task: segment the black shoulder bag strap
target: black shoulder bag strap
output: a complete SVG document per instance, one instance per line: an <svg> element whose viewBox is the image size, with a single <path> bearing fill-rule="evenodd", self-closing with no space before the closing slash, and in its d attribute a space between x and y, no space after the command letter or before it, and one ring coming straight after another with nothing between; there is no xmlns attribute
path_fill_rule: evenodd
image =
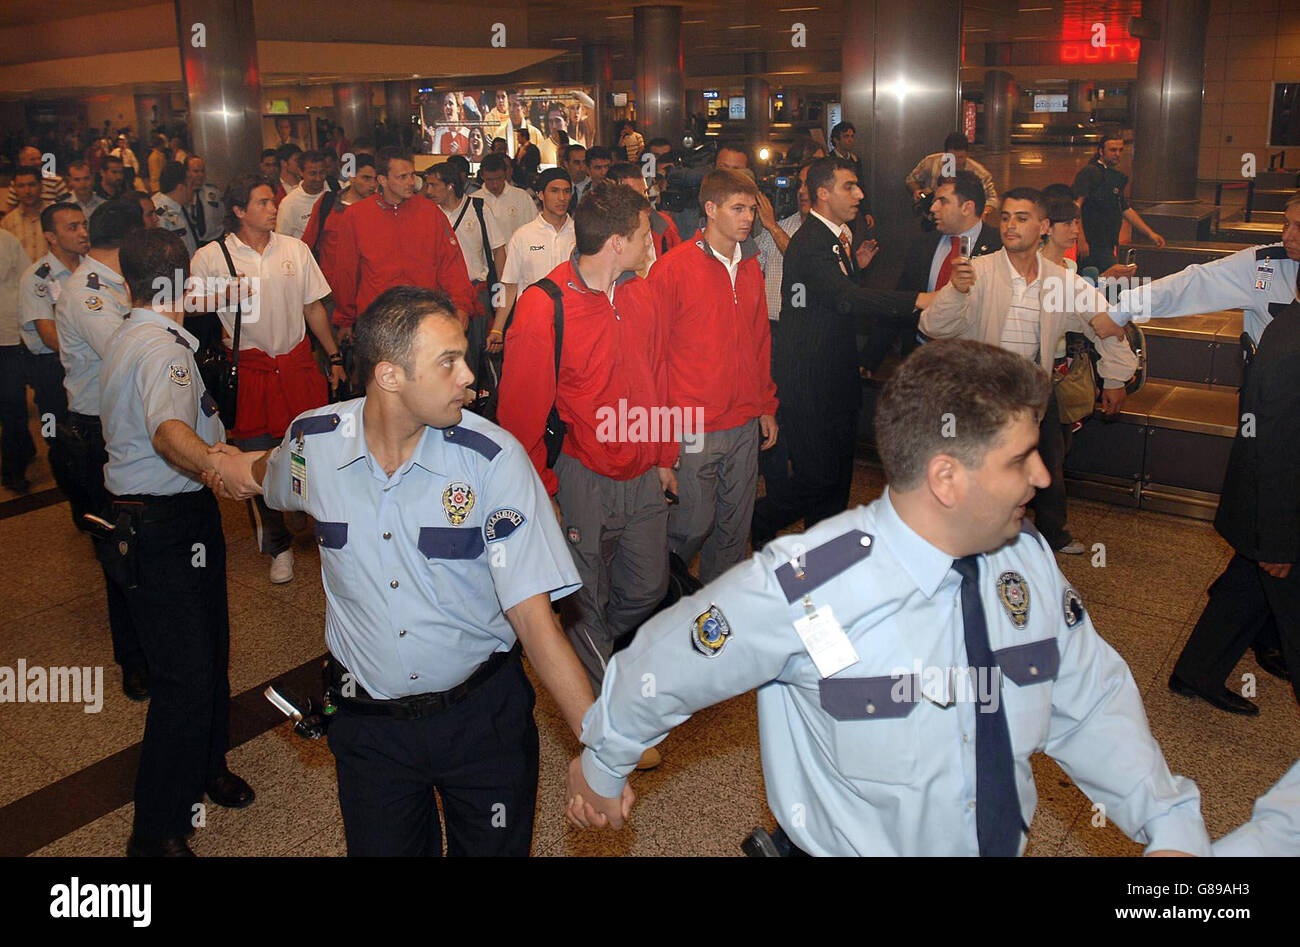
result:
<svg viewBox="0 0 1300 947"><path fill-rule="evenodd" d="M561 362L564 323L562 295L558 286L548 278L543 278L532 285L546 293L552 300L554 308L554 321L555 343L554 354L556 385L556 397L558 401L558 387ZM554 400L547 418L544 440L547 450L547 467L552 469L558 459L568 427L558 414L557 404Z"/></svg>
<svg viewBox="0 0 1300 947"><path fill-rule="evenodd" d="M337 198L337 191L327 189L321 200L321 210L319 219L318 230L311 248L314 257L319 261L319 245L323 235L327 218L332 210ZM227 262L231 260L226 252ZM233 274L233 265L231 269Z"/></svg>
<svg viewBox="0 0 1300 947"><path fill-rule="evenodd" d="M498 283L498 276L484 216L484 203L482 198L471 197L480 225L481 240L485 255L488 273L487 281L490 288Z"/></svg>
<svg viewBox="0 0 1300 947"><path fill-rule="evenodd" d="M232 337L232 366L237 370L240 351L240 337L242 320L243 302L241 294L236 307ZM218 242L232 279L237 281L237 275L233 261L225 242L225 235Z"/></svg>

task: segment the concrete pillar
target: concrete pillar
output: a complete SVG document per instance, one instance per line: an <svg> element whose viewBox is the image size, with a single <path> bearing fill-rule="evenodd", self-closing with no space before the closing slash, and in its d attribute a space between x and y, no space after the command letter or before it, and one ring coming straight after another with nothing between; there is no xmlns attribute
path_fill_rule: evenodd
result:
<svg viewBox="0 0 1300 947"><path fill-rule="evenodd" d="M371 111L370 98L370 88L368 83L337 84L333 88L336 121L343 127L348 139L354 141L359 137L373 135L374 122Z"/></svg>
<svg viewBox="0 0 1300 947"><path fill-rule="evenodd" d="M661 135L672 141L680 138L685 122L683 75L684 65L681 36L681 6L639 6L633 8L634 30L636 108L639 130L646 140Z"/></svg>
<svg viewBox="0 0 1300 947"><path fill-rule="evenodd" d="M1070 80L1068 91L1069 98L1068 107L1070 112L1090 112L1093 108L1091 96L1096 87L1094 82L1082 80Z"/></svg>
<svg viewBox="0 0 1300 947"><path fill-rule="evenodd" d="M746 114L746 121L750 143L756 145L765 143L770 135L771 117L771 104L769 82L761 75L767 71L767 57L764 51L744 53Z"/></svg>
<svg viewBox="0 0 1300 947"><path fill-rule="evenodd" d="M928 152L939 150L945 136L959 127L960 0L843 0L842 93L843 118L853 122L857 131L854 150L863 161L863 187L876 222L876 235L887 258L895 257L914 228L910 194L903 181L918 159Z"/></svg>
<svg viewBox="0 0 1300 947"><path fill-rule="evenodd" d="M1010 150L1010 135L1016 98L1016 92L1012 74L998 70L989 70L985 76L984 107L985 129L984 143L986 151L995 152Z"/></svg>
<svg viewBox="0 0 1300 947"><path fill-rule="evenodd" d="M410 123L412 117L415 113L415 107L412 103L413 94L412 83L408 80L402 81L388 81L384 83L385 109L387 123L394 128ZM490 108L492 103L488 103L483 109Z"/></svg>
<svg viewBox="0 0 1300 947"><path fill-rule="evenodd" d="M612 111L607 104L607 96L612 90L612 70L611 47L606 44L584 44L582 48L582 62L583 82L589 86L591 96L595 103L595 113L594 118L597 144L613 145L613 125L610 118Z"/></svg>
<svg viewBox="0 0 1300 947"><path fill-rule="evenodd" d="M1133 173L1131 195L1135 201L1195 201L1201 117L1206 32L1211 0L1146 0L1143 5L1143 18L1158 23L1158 37L1147 36L1141 40L1137 79L1131 90L1134 107Z"/></svg>
<svg viewBox="0 0 1300 947"><path fill-rule="evenodd" d="M261 120L262 104L252 0L174 0L177 21L178 43L189 108L189 127L192 150L205 159L208 181L221 189L237 174L257 171L262 142ZM195 46L201 34L195 27L201 23L203 45Z"/></svg>

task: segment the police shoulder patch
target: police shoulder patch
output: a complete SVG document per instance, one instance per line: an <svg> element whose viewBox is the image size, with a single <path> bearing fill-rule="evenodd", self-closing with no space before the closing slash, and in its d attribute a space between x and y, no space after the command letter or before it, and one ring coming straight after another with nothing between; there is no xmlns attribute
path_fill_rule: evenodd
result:
<svg viewBox="0 0 1300 947"><path fill-rule="evenodd" d="M1086 613L1081 597L1072 587L1066 586L1063 597L1063 609L1066 626L1072 628L1081 622Z"/></svg>
<svg viewBox="0 0 1300 947"><path fill-rule="evenodd" d="M191 377L189 369L184 365L176 363L172 363L169 367L169 377L173 383L180 387L188 387L191 383Z"/></svg>
<svg viewBox="0 0 1300 947"><path fill-rule="evenodd" d="M486 520L484 530L486 542L492 542L505 539L526 522L526 519L522 513L512 508L501 508L490 513Z"/></svg>
<svg viewBox="0 0 1300 947"><path fill-rule="evenodd" d="M710 604L709 609L694 618L691 628L691 643L698 653L710 658L718 656L723 650L732 633L728 621L716 604Z"/></svg>

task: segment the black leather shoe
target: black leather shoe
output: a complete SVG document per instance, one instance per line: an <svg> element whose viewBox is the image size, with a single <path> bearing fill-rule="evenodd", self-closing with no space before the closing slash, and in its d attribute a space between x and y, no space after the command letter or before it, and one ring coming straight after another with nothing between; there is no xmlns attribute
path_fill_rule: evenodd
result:
<svg viewBox="0 0 1300 947"><path fill-rule="evenodd" d="M229 770L209 783L206 789L207 796L214 803L225 808L240 809L249 806L255 799L255 793L245 780L230 771Z"/></svg>
<svg viewBox="0 0 1300 947"><path fill-rule="evenodd" d="M1255 651L1255 658L1260 667L1273 676L1285 681L1290 681L1291 677L1281 650L1276 648L1263 648Z"/></svg>
<svg viewBox="0 0 1300 947"><path fill-rule="evenodd" d="M1249 716L1258 716L1259 707L1251 701L1234 693L1222 685L1216 690L1202 691L1173 674L1169 681L1169 688L1175 694L1186 697L1199 697L1217 708L1233 714Z"/></svg>
<svg viewBox="0 0 1300 947"><path fill-rule="evenodd" d="M132 833L127 846L127 857L196 857L184 838L179 837L167 838L159 840L147 840L141 839Z"/></svg>
<svg viewBox="0 0 1300 947"><path fill-rule="evenodd" d="M147 669L141 668L140 669L124 670L122 687L125 695L128 699L137 702L147 701L150 695L149 690L149 677Z"/></svg>

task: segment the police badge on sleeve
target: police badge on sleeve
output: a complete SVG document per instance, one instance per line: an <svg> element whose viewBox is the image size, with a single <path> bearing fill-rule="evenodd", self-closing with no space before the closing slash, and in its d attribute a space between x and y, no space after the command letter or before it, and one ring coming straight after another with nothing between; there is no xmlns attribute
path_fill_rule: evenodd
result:
<svg viewBox="0 0 1300 947"><path fill-rule="evenodd" d="M693 620L691 630L691 641L695 650L706 657L715 657L721 653L732 633L728 621L716 605L711 604L709 608Z"/></svg>

